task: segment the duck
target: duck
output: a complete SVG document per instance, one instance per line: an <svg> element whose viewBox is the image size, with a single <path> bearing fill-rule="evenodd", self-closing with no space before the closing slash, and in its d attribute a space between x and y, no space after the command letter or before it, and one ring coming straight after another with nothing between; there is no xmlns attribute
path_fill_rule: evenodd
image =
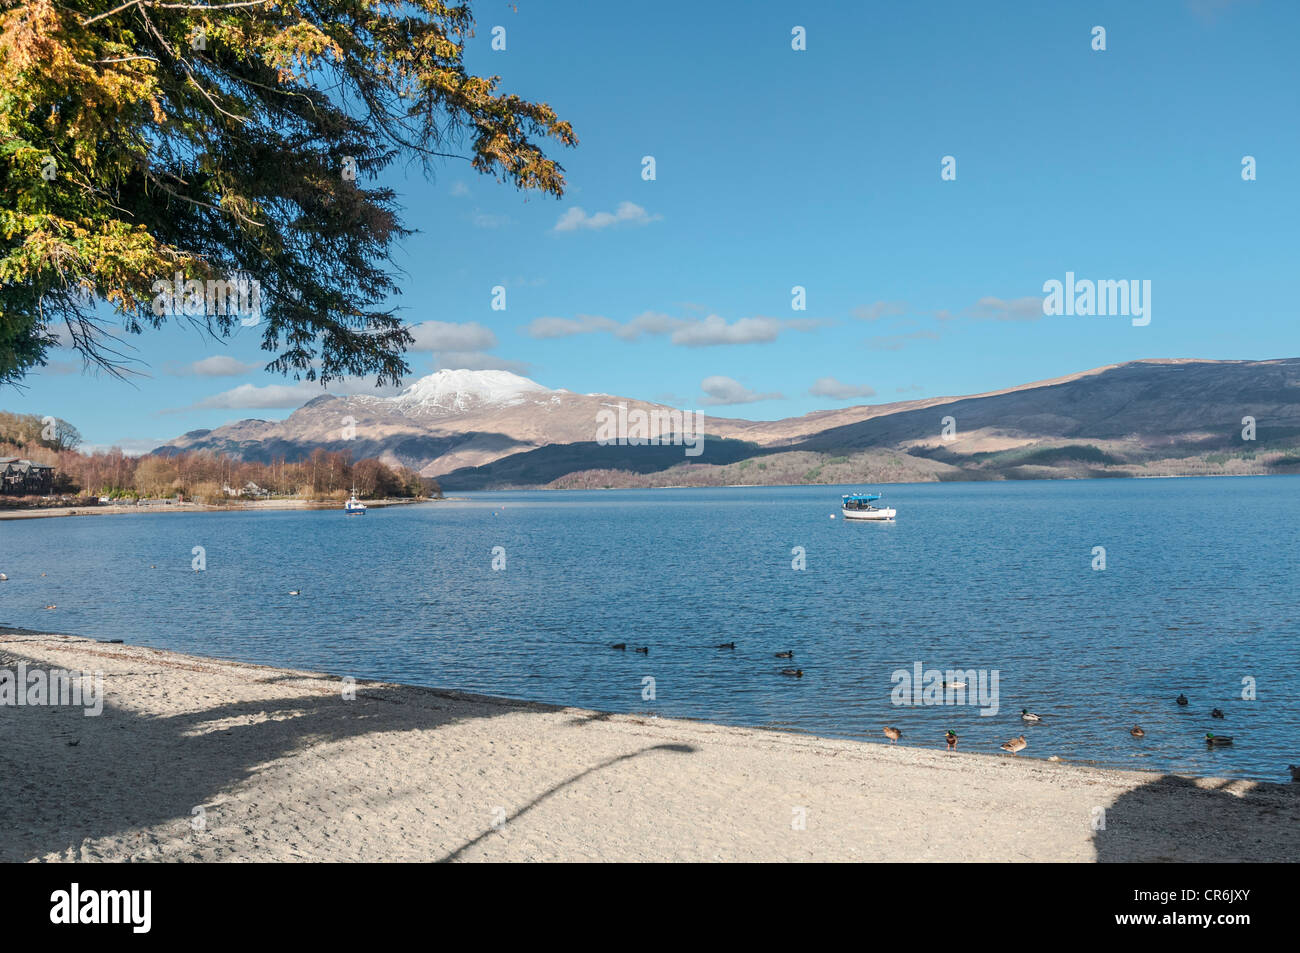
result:
<svg viewBox="0 0 1300 953"><path fill-rule="evenodd" d="M963 689L967 687L967 684L963 682L953 682L941 681L941 688L946 691L948 689Z"/></svg>
<svg viewBox="0 0 1300 953"><path fill-rule="evenodd" d="M617 643L610 646L610 648L616 650L625 651L627 647L625 643Z"/></svg>
<svg viewBox="0 0 1300 953"><path fill-rule="evenodd" d="M6 581L8 580L8 576L4 573L0 573L0 581Z"/></svg>
<svg viewBox="0 0 1300 953"><path fill-rule="evenodd" d="M296 589L292 590L287 593L291 596L300 596L300 590Z"/></svg>
<svg viewBox="0 0 1300 953"><path fill-rule="evenodd" d="M641 654L648 655L649 651L648 647L639 647L634 649L635 653Z"/></svg>
<svg viewBox="0 0 1300 953"><path fill-rule="evenodd" d="M891 743L896 743L901 736L902 733L900 729L892 726L885 726L883 730L884 735L891 740Z"/></svg>
<svg viewBox="0 0 1300 953"><path fill-rule="evenodd" d="M1130 734L1135 738L1141 738L1145 736L1145 731L1139 726L1135 726L1130 730Z"/></svg>
<svg viewBox="0 0 1300 953"><path fill-rule="evenodd" d="M1017 738L1007 741L1000 745L1000 748L1013 754L1015 754L1023 750L1027 747L1027 742L1023 734Z"/></svg>
<svg viewBox="0 0 1300 953"><path fill-rule="evenodd" d="M1029 712L1027 709L1022 709L1021 716L1024 721L1034 723L1042 721L1042 717L1037 714Z"/></svg>
<svg viewBox="0 0 1300 953"><path fill-rule="evenodd" d="M803 678L803 673L801 669L783 669L781 672L782 675L798 678Z"/></svg>
<svg viewBox="0 0 1300 953"><path fill-rule="evenodd" d="M1223 711L1218 708L1214 708L1211 713L1212 718L1220 719L1224 719L1225 715Z"/></svg>
<svg viewBox="0 0 1300 953"><path fill-rule="evenodd" d="M948 750L950 751L955 750L958 741L958 737L952 730L948 730L945 735Z"/></svg>
<svg viewBox="0 0 1300 953"><path fill-rule="evenodd" d="M735 649L735 641L727 643L720 644L715 646L716 649Z"/></svg>
<svg viewBox="0 0 1300 953"><path fill-rule="evenodd" d="M1176 700L1176 703L1181 706L1185 706L1189 704L1188 700L1185 695L1180 693L1180 694Z"/></svg>
<svg viewBox="0 0 1300 953"><path fill-rule="evenodd" d="M1289 765L1289 770L1293 782L1300 782L1300 766L1294 765Z"/></svg>
<svg viewBox="0 0 1300 953"><path fill-rule="evenodd" d="M1233 738L1229 736L1218 736L1208 733L1205 735L1207 746L1229 746L1233 744Z"/></svg>
<svg viewBox="0 0 1300 953"><path fill-rule="evenodd" d="M784 651L773 654L777 658L788 659L792 659L794 654L792 651Z"/></svg>
<svg viewBox="0 0 1300 953"><path fill-rule="evenodd" d="M44 606L45 610L54 610L58 607L54 604Z"/></svg>

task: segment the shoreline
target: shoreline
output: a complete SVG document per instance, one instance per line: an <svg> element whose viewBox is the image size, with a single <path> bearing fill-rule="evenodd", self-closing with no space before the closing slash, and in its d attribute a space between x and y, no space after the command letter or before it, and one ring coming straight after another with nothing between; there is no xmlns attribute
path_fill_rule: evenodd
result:
<svg viewBox="0 0 1300 953"><path fill-rule="evenodd" d="M111 504L40 508L0 509L0 520L93 516L133 515L164 513L183 513L318 510L340 509L339 505L331 500L327 502L306 500L285 499L268 501L226 505L207 504L187 502L179 503L175 502L143 505ZM394 499L363 501L368 509L436 502L443 502L438 499Z"/></svg>
<svg viewBox="0 0 1300 953"><path fill-rule="evenodd" d="M0 828L12 833L0 847L0 860L516 860L1225 861L1293 859L1300 847L1300 785L1164 775L996 755L894 746L643 715L620 715L377 681L356 681L354 700L345 700L339 676L213 659L86 638L0 627L0 670L19 664L103 673L104 714L86 718L78 707L0 706L0 749L13 764L35 766L30 772L11 771L15 790L0 803Z"/></svg>

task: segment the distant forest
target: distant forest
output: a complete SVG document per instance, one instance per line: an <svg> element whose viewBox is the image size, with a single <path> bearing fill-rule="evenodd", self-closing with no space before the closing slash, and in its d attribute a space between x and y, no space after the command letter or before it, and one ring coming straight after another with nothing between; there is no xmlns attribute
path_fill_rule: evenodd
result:
<svg viewBox="0 0 1300 953"><path fill-rule="evenodd" d="M76 449L83 443L77 428L59 419L0 412L0 457L18 457L55 466L54 493L61 495L123 499L175 497L211 504L229 503L240 498L275 497L325 501L345 499L354 487L362 498L416 498L442 495L438 483L405 466L392 467L373 457L353 462L349 453L317 450L301 461L243 462L209 451L195 451L166 456L131 457L116 448L88 453Z"/></svg>

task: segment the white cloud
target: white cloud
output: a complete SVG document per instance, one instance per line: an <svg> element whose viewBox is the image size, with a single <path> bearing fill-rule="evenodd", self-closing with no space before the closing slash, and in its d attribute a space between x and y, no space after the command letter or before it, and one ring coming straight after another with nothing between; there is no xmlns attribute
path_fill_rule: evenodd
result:
<svg viewBox="0 0 1300 953"><path fill-rule="evenodd" d="M978 301L972 310L975 316L1002 321L1027 321L1038 320L1043 317L1043 301L1041 297L1028 296L1009 300L986 295Z"/></svg>
<svg viewBox="0 0 1300 953"><path fill-rule="evenodd" d="M907 309L907 303L901 301L895 302L877 301L869 305L855 308L852 314L859 319L873 322L885 317L899 316L905 313Z"/></svg>
<svg viewBox="0 0 1300 953"><path fill-rule="evenodd" d="M393 396L401 388L389 386L378 388L368 381L360 379L331 380L327 388L318 382L308 381L260 386L246 383L203 399L188 407L163 410L165 414L204 409L272 409L297 408L313 399L324 396L343 396L357 394L380 396Z"/></svg>
<svg viewBox="0 0 1300 953"><path fill-rule="evenodd" d="M875 396L876 391L868 386L856 386L843 383L833 377L823 377L816 380L809 390L809 395L832 398L838 400L845 400Z"/></svg>
<svg viewBox="0 0 1300 953"><path fill-rule="evenodd" d="M426 321L407 328L415 339L409 350L418 352L441 351L476 351L493 349L498 344L494 331L475 322L458 323L435 321Z"/></svg>
<svg viewBox="0 0 1300 953"><path fill-rule="evenodd" d="M609 331L614 334L621 326L611 319L600 316L578 314L574 318L552 317L542 317L534 320L526 327L526 333L536 339L547 339L560 338L601 331Z"/></svg>
<svg viewBox="0 0 1300 953"><path fill-rule="evenodd" d="M749 403L772 399L784 399L781 393L760 393L750 390L732 378L718 375L705 378L700 384L705 396L700 400L701 405L710 406L729 405Z"/></svg>
<svg viewBox="0 0 1300 953"><path fill-rule="evenodd" d="M241 362L227 355L216 355L188 364L180 364L168 361L164 366L165 373L175 376L227 377L242 375L257 368L258 364Z"/></svg>
<svg viewBox="0 0 1300 953"><path fill-rule="evenodd" d="M589 215L585 210L578 206L571 207L562 214L554 227L555 232L569 232L584 229L597 230L620 224L645 225L661 219L661 215L650 215L644 208L628 201L619 204L614 212L598 212Z"/></svg>
<svg viewBox="0 0 1300 953"><path fill-rule="evenodd" d="M506 215L501 215L486 213L480 211L476 209L471 218L472 223L477 227L491 229L503 227L515 224L514 219Z"/></svg>
<svg viewBox="0 0 1300 953"><path fill-rule="evenodd" d="M897 351L902 349L908 341L919 340L939 340L939 335L933 331L923 330L904 334L879 336L868 339L867 344L868 348L875 350Z"/></svg>
<svg viewBox="0 0 1300 953"><path fill-rule="evenodd" d="M751 343L773 341L780 335L783 325L779 319L762 317L742 318L731 324L717 314L711 314L702 321L691 323L674 331L670 339L671 343L691 347Z"/></svg>
<svg viewBox="0 0 1300 953"><path fill-rule="evenodd" d="M573 318L545 317L536 319L523 330L535 339L549 339L604 332L624 340L634 340L642 335L670 335L670 342L677 346L696 347L768 342L774 340L785 330L809 331L824 324L817 319L797 319L783 320L766 317L741 318L731 323L713 313L702 319L676 318L659 312L647 311L623 324L603 316L578 315Z"/></svg>

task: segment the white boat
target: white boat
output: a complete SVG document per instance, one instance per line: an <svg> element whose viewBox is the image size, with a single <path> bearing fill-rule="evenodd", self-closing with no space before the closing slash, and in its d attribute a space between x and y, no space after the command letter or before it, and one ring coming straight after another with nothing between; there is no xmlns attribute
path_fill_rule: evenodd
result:
<svg viewBox="0 0 1300 953"><path fill-rule="evenodd" d="M896 515L896 510L891 507L878 507L873 504L881 498L879 494L845 494L842 498L842 513L845 519L854 520L887 521L893 521Z"/></svg>
<svg viewBox="0 0 1300 953"><path fill-rule="evenodd" d="M364 515L367 508L356 496L355 488L353 489L352 494L348 501L345 503L344 510L346 515Z"/></svg>

